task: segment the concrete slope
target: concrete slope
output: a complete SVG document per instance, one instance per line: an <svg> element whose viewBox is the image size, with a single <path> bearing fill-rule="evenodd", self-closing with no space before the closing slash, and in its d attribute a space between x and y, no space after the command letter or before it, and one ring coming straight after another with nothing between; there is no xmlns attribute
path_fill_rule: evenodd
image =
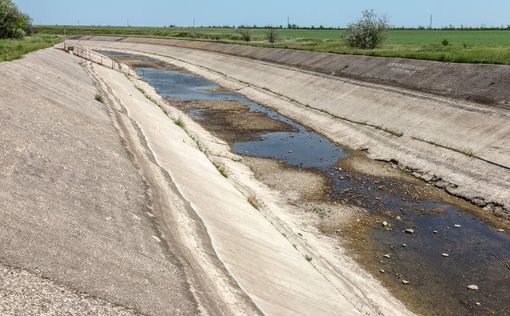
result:
<svg viewBox="0 0 510 316"><path fill-rule="evenodd" d="M9 306L3 299L14 302L11 310L3 310L8 314L15 313L17 306L35 313L38 308L50 310L73 293L85 293L111 303L104 303L104 313L117 314L121 309L114 307L120 305L146 314L196 314L199 307L189 285L178 251L172 245L168 247L157 241L159 226L151 216L152 202L143 179L125 147L104 106L93 99L97 90L92 80L79 64L79 59L51 48L31 54L20 60L0 63L0 193L0 275L0 305ZM98 312L97 306L84 300L81 305L57 313L81 313L88 314ZM28 272L18 273L12 282L14 268L20 268ZM55 287L63 287L61 296L55 291ZM11 283L26 280L26 286Z"/></svg>
<svg viewBox="0 0 510 316"><path fill-rule="evenodd" d="M100 66L94 66L94 71L126 110L127 114L138 126L157 164L167 172L182 196L191 206L205 226L210 237L212 246L229 273L263 313L275 315L342 315L359 314L356 308L312 266L272 224L258 211L248 203L247 197L242 194L225 178L216 169L185 131L173 123L158 106L152 103L122 74Z"/></svg>
<svg viewBox="0 0 510 316"><path fill-rule="evenodd" d="M264 48L245 45L227 44L203 41L130 37L122 38L107 37L107 40L114 40L135 43L155 44L191 48L249 58L320 72L325 74L377 83L381 83L414 90L432 93L449 97L509 108L510 104L510 65L469 64L449 63L398 58L387 58L353 55L346 55L287 49ZM102 37L88 37L93 40L106 40Z"/></svg>
<svg viewBox="0 0 510 316"><path fill-rule="evenodd" d="M247 87L240 92L258 101L268 105L321 132L339 142L357 149L368 149L373 158L397 161L428 181L432 181L452 194L463 197L504 217L509 217L510 193L508 189L510 182L510 112L503 108L485 106L391 87L344 79L239 57L192 49L161 45L81 41L82 45L150 53L217 81L227 85L229 80Z"/></svg>

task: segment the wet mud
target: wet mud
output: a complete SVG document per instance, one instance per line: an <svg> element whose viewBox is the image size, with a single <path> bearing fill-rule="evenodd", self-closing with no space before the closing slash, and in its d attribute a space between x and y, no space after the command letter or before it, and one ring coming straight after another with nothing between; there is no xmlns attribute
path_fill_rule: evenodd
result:
<svg viewBox="0 0 510 316"><path fill-rule="evenodd" d="M203 126L230 144L232 151L244 156L258 178L272 187L294 192L289 200L306 206L320 217L319 227L323 232L349 248L357 261L361 264L413 310L427 315L510 315L510 237L506 228L509 224L486 213L467 202L454 197L386 163L371 161L362 153L343 148L311 130L268 108L233 92L226 91L210 81L178 69L146 67L134 67L169 103L183 110ZM303 174L302 178L284 173L288 170ZM310 181L309 191L303 181ZM350 218L347 224L341 217ZM476 284L477 290L468 289Z"/></svg>

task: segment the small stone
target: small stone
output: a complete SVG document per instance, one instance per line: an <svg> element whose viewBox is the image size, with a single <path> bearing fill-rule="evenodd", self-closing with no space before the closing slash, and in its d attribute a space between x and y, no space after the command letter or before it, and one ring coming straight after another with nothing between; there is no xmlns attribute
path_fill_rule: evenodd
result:
<svg viewBox="0 0 510 316"><path fill-rule="evenodd" d="M291 150L289 150L288 153L293 153L293 151Z"/></svg>
<svg viewBox="0 0 510 316"><path fill-rule="evenodd" d="M505 232L504 229L498 229L498 232Z"/></svg>
<svg viewBox="0 0 510 316"><path fill-rule="evenodd" d="M382 223L383 228L384 227L388 226L388 222L384 221Z"/></svg>
<svg viewBox="0 0 510 316"><path fill-rule="evenodd" d="M410 283L410 282L406 280L402 280L401 282L405 285L411 284Z"/></svg>
<svg viewBox="0 0 510 316"><path fill-rule="evenodd" d="M404 249L405 248L407 247L407 243L406 245L405 243L401 245Z"/></svg>
<svg viewBox="0 0 510 316"><path fill-rule="evenodd" d="M400 216L397 216L396 219L397 221L401 221L402 220Z"/></svg>
<svg viewBox="0 0 510 316"><path fill-rule="evenodd" d="M462 226L459 224L455 224L454 226L455 228L459 228Z"/></svg>
<svg viewBox="0 0 510 316"><path fill-rule="evenodd" d="M450 184L447 182L443 181L439 181L435 183L435 186L439 188L444 188L448 186Z"/></svg>
<svg viewBox="0 0 510 316"><path fill-rule="evenodd" d="M379 272L381 273L385 273L385 270L384 269L380 269Z"/></svg>
<svg viewBox="0 0 510 316"><path fill-rule="evenodd" d="M481 306L481 303L479 302L474 303L478 306Z"/></svg>
<svg viewBox="0 0 510 316"><path fill-rule="evenodd" d="M442 253L442 256L445 257L449 257L449 254L447 253Z"/></svg>
<svg viewBox="0 0 510 316"><path fill-rule="evenodd" d="M438 234L438 231L436 230L433 231L434 234Z"/></svg>
<svg viewBox="0 0 510 316"><path fill-rule="evenodd" d="M410 234L414 234L415 230L414 232L414 229L408 228L410 229L406 229L405 232L406 233Z"/></svg>
<svg viewBox="0 0 510 316"><path fill-rule="evenodd" d="M390 259L391 258L390 254L385 254L384 256L385 258Z"/></svg>
<svg viewBox="0 0 510 316"><path fill-rule="evenodd" d="M469 285L466 287L470 290L479 290L479 287L476 285Z"/></svg>

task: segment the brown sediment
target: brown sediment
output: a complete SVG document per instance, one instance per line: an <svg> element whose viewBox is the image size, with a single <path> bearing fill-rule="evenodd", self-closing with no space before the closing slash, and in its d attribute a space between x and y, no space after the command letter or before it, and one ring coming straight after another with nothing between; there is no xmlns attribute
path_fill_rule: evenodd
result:
<svg viewBox="0 0 510 316"><path fill-rule="evenodd" d="M184 71L183 69L174 65L160 61L151 59L143 59L136 56L109 56L113 59L120 63L125 64L132 68L141 67L153 68L160 69L180 71Z"/></svg>
<svg viewBox="0 0 510 316"><path fill-rule="evenodd" d="M216 136L224 140L229 143L236 141L257 139L256 133L264 132L275 132L294 131L293 127L286 123L269 118L266 114L258 112L250 112L248 106L242 103L235 101L211 100L186 100L170 98L165 98L168 104L179 108L185 111L204 109L203 115L194 117L197 121Z"/></svg>
<svg viewBox="0 0 510 316"><path fill-rule="evenodd" d="M372 176L378 177L399 178L409 180L414 180L414 177L397 169L393 168L391 164L384 162L380 161L376 161L369 158L363 153L359 151L352 151L350 156L344 159L338 161L337 166L338 166L347 171L357 172Z"/></svg>
<svg viewBox="0 0 510 316"><path fill-rule="evenodd" d="M318 202L324 200L328 191L328 181L324 174L315 170L305 169L289 166L282 162L273 159L267 158L249 157L245 156L242 161L250 167L257 179L271 188L279 191L284 195L288 202L293 203L297 203L305 201L312 202Z"/></svg>

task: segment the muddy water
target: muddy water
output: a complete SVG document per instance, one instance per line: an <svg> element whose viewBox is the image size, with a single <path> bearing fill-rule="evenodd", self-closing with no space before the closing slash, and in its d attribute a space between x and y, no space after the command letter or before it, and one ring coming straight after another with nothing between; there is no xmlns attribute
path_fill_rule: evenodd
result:
<svg viewBox="0 0 510 316"><path fill-rule="evenodd" d="M343 162L353 158L351 151L338 146L322 136L264 106L256 103L236 93L221 91L216 84L203 78L175 69L158 69L138 66L135 70L163 96L169 98L172 104L180 107L201 124L229 142L234 152L243 155L276 159L292 167L306 168L321 172L329 181L328 193L325 199L359 207L367 210L369 214L345 230L353 251L359 261L413 309L423 314L446 315L493 314L510 316L510 236L475 216L477 210L472 206L449 196L439 190L407 176L395 177L384 177L365 174L345 167ZM248 128L244 123L233 129L232 112L243 115L262 115L282 124L267 125L266 130ZM216 107L204 102L219 102L223 106ZM469 290L467 285L477 285L479 290Z"/></svg>

